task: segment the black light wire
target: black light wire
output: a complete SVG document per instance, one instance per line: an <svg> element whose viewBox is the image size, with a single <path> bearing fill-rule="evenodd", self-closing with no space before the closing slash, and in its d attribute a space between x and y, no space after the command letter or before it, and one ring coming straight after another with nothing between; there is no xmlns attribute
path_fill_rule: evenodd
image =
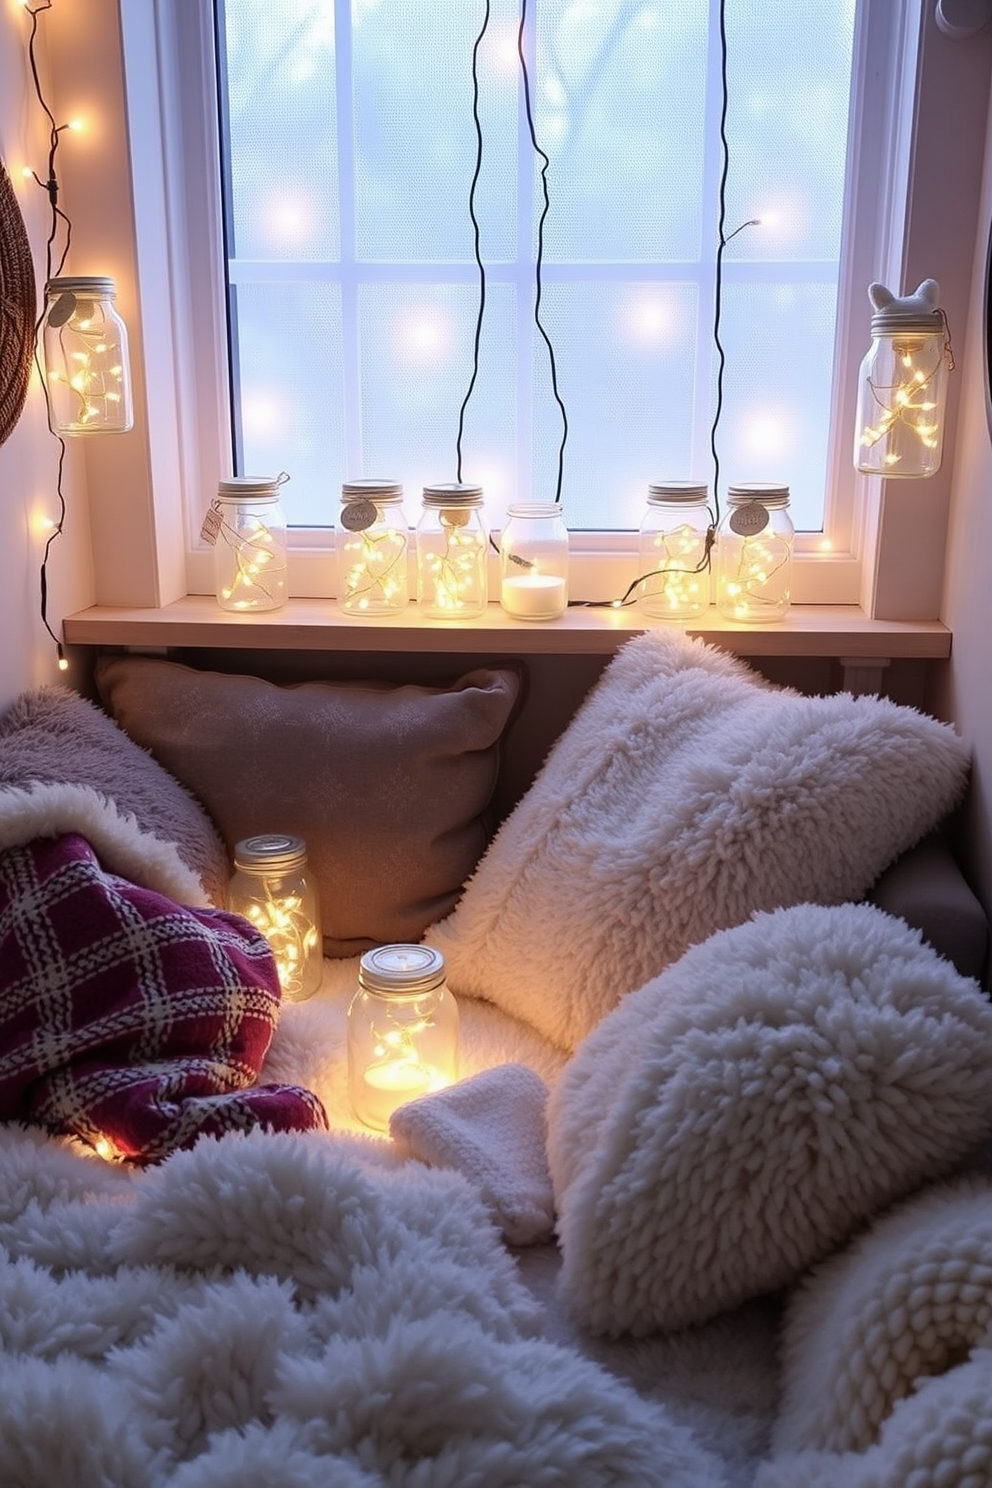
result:
<svg viewBox="0 0 992 1488"><path fill-rule="evenodd" d="M32 170L32 178L47 194L51 209L51 221L46 246L46 284L61 273L71 245L72 223L60 206L56 159L61 135L68 125L58 125L45 98L41 84L35 49L39 14L52 9L52 0L41 0L37 6L24 6L31 18L28 51L31 74L38 101L49 123L48 175L44 181ZM56 492L59 508L58 517L45 543L40 570L40 613L43 626L55 645L59 668L64 671L68 665L61 640L51 626L48 616L49 587L48 567L52 545L63 533L67 511L63 483L66 446L64 437L53 428L51 401L39 350L39 338L45 314L44 305L34 327L34 359L43 393L49 431L59 444L56 478ZM64 244L55 267L55 246L60 226L64 229Z"/></svg>
<svg viewBox="0 0 992 1488"><path fill-rule="evenodd" d="M557 459L557 473L554 504L560 507L562 500L564 455L568 434L568 422L566 410L559 391L556 360L553 346L541 319L540 312L542 297L542 274L544 251L544 229L550 206L547 174L550 164L549 157L538 143L532 109L530 81L525 55L525 32L527 17L527 0L521 0L520 18L517 41L526 116L532 148L541 161L540 174L542 194L542 207L538 222L535 272L534 323L547 348L552 392L561 414L562 430Z"/></svg>
<svg viewBox="0 0 992 1488"><path fill-rule="evenodd" d="M476 135L476 160L469 193L469 210L473 228L474 252L479 275L479 301L474 335L472 372L469 384L459 412L458 431L456 444L457 460L456 482L462 483L462 445L465 415L479 372L481 338L486 304L486 270L481 254L481 230L475 208L475 198L483 162L483 138L479 107L479 84L478 55L489 26L491 8L490 0L486 0L483 23L475 42L472 54L473 112Z"/></svg>
<svg viewBox="0 0 992 1488"><path fill-rule="evenodd" d="M720 465L717 437L723 406L723 388L726 357L720 334L723 290L723 260L727 244L747 227L758 225L758 219L752 219L740 225L728 234L725 230L726 214L726 190L729 173L730 153L726 126L729 100L728 71L728 50L726 28L726 0L720 0L718 7L721 102L719 121L721 164L718 189L717 241L714 275L713 341L717 355L716 393L709 440L713 466L713 507L708 509L710 522L706 532L704 553L698 564L688 570L665 570L669 572L699 573L709 569L721 512L719 491ZM652 570L636 576L619 599L599 601L574 601L575 607L604 608L623 608L635 603L638 589L658 571Z"/></svg>

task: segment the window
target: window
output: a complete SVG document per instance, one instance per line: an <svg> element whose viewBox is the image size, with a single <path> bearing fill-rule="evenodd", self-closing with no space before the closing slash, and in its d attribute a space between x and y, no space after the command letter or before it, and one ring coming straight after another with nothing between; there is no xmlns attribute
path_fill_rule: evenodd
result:
<svg viewBox="0 0 992 1488"><path fill-rule="evenodd" d="M166 161L169 274L179 407L175 426L187 507L189 588L210 593L209 555L196 543L200 519L220 473L289 470L290 519L298 523L295 592L329 593L329 565L320 561L343 478L374 473L402 478L414 516L422 483L454 478L459 410L469 387L480 284L467 201L475 159L471 61L485 6L424 7L409 0L230 0L159 3L151 17L122 6L126 66L155 55L165 144L134 123L149 101L129 97L136 181L152 143ZM633 574L633 537L649 480L690 475L712 480L710 434L717 382L712 327L719 176L720 35L707 1L539 0L523 33L538 142L548 155L541 314L551 340L568 424L562 490L582 587L620 593ZM920 17L915 5L835 0L808 11L727 1L728 149L721 333L726 355L718 446L722 492L733 479L786 479L800 529L795 599L857 602L866 494L851 468L853 376L867 340L867 283L900 259ZM479 56L482 163L475 193L487 294L476 383L465 410L462 477L482 483L494 526L511 495L551 496L563 423L550 386L550 360L535 323L535 254L542 178L519 105L516 10L495 0ZM218 132L214 46L218 38L224 125Z"/></svg>
<svg viewBox="0 0 992 1488"><path fill-rule="evenodd" d="M217 0L235 442L242 471L290 470L285 504L299 526L329 524L341 480L357 475L399 475L408 489L456 477L458 419L471 379L480 290L469 205L477 154L471 62L475 48L481 159L473 199L486 284L477 380L465 410L462 473L482 485L497 525L508 497L549 498L558 488L558 455L568 417L560 480L571 530L637 529L650 480L707 476L715 389L713 310L723 95L717 7L708 0L532 0L522 38L528 93L518 58L519 1L495 0L487 13L475 0L426 7L420 0L364 0L336 7L326 1ZM798 527L821 529L826 485L853 35L853 0L828 0L814 8L731 4L726 7L729 153L725 235L740 228L724 257L721 333L727 359L719 453L730 478L787 481ZM537 232L543 237L541 315L555 363L535 323ZM545 168L526 128L528 100Z"/></svg>

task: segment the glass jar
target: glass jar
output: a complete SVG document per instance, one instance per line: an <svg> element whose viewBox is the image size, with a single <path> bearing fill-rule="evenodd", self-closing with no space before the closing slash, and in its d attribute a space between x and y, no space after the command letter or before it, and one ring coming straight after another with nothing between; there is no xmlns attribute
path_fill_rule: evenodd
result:
<svg viewBox="0 0 992 1488"><path fill-rule="evenodd" d="M569 538L561 506L556 503L514 503L509 506L499 543L500 601L502 608L513 617L528 620L552 620L564 614L568 601Z"/></svg>
<svg viewBox="0 0 992 1488"><path fill-rule="evenodd" d="M791 600L792 565L794 529L788 510L790 495L788 486L755 483L730 486L728 493L728 508L719 525L716 542L716 598L718 608L727 618L744 623L780 620L787 613Z"/></svg>
<svg viewBox="0 0 992 1488"><path fill-rule="evenodd" d="M335 536L337 606L345 613L353 615L377 615L401 612L409 602L408 563L408 525L402 506L403 488L400 483L370 478L343 483L342 504Z"/></svg>
<svg viewBox="0 0 992 1488"><path fill-rule="evenodd" d="M895 478L930 477L941 465L948 374L953 366L945 318L937 305L938 285L929 279L912 295L899 298L877 283L868 290L874 310L871 325L872 342L860 369L854 457L855 467L861 472Z"/></svg>
<svg viewBox="0 0 992 1488"><path fill-rule="evenodd" d="M286 521L279 495L279 487L288 477L281 475L277 477L236 477L219 482L217 496L204 527L205 535L212 529L214 553L214 570L217 602L225 610L241 612L273 611L282 607L287 599Z"/></svg>
<svg viewBox="0 0 992 1488"><path fill-rule="evenodd" d="M649 486L646 510L639 531L639 583L636 607L650 615L675 621L700 616L708 606L710 598L710 574L709 565L711 516L708 507L708 489L705 483L667 482Z"/></svg>
<svg viewBox="0 0 992 1488"><path fill-rule="evenodd" d="M133 410L126 326L115 308L115 282L111 277L63 277L51 278L46 287L43 339L51 427L55 433L72 436L127 432L133 426Z"/></svg>
<svg viewBox="0 0 992 1488"><path fill-rule="evenodd" d="M446 985L444 957L438 951L420 944L391 944L365 952L360 959L357 991L347 1011L347 1038L350 1100L355 1113L365 1125L386 1132L392 1112L410 1100L447 1086L457 1079L459 1018L457 1005Z"/></svg>
<svg viewBox="0 0 992 1488"><path fill-rule="evenodd" d="M228 888L228 909L251 922L268 942L276 962L282 993L287 1001L302 1001L312 996L320 984L323 972L323 950L318 900L308 872L306 843L300 836L281 834L258 834L237 842L234 853L235 870Z"/></svg>
<svg viewBox="0 0 992 1488"><path fill-rule="evenodd" d="M417 603L427 617L437 619L464 619L484 613L488 600L488 553L489 539L482 512L483 494L481 487L458 483L424 486L422 513L416 529L417 568Z"/></svg>

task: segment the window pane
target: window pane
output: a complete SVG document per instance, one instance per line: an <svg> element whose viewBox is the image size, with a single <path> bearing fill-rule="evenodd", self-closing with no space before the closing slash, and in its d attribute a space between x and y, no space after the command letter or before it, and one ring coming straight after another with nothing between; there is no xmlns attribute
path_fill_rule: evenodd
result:
<svg viewBox="0 0 992 1488"><path fill-rule="evenodd" d="M287 469L286 505L296 525L329 525L344 480L370 474L403 480L413 516L423 483L462 479L483 484L490 521L500 523L507 499L555 496L563 421L552 390L550 357L535 322L537 237L543 201L541 162L529 139L517 42L518 5L492 0L490 25L478 48L482 159L474 197L487 290L477 372L458 451L459 413L470 385L481 288L469 204L477 153L471 64L484 5L396 0L218 0L237 470L247 474ZM716 14L709 0L545 0L530 7L523 42L537 142L547 157L541 310L569 423L561 491L570 528L636 529L649 482L713 476L709 434L715 407L717 358L713 330L720 173L721 58ZM726 362L719 446L721 482L771 480L790 484L797 527L819 529L824 509L855 0L827 0L810 10L771 0L760 7L727 4L728 141L722 331Z"/></svg>

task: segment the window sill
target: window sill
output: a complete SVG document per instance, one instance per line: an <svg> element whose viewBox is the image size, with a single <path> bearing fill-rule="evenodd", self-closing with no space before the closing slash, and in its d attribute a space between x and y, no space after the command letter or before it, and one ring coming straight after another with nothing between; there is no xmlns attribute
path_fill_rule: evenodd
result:
<svg viewBox="0 0 992 1488"><path fill-rule="evenodd" d="M96 606L66 617L63 627L66 644L154 649L198 647L290 651L406 652L610 655L630 636L667 625L632 608L623 610L573 608L555 622L531 622L512 619L494 602L483 616L468 622L438 622L421 617L413 604L400 616L353 619L340 613L332 599L294 599L278 612L256 615L233 614L220 610L211 597L188 596L159 609ZM870 620L857 605L796 605L782 622L748 626L725 620L714 609L682 629L718 647L743 657L833 657L861 661L947 658L951 648L951 632L939 621Z"/></svg>

